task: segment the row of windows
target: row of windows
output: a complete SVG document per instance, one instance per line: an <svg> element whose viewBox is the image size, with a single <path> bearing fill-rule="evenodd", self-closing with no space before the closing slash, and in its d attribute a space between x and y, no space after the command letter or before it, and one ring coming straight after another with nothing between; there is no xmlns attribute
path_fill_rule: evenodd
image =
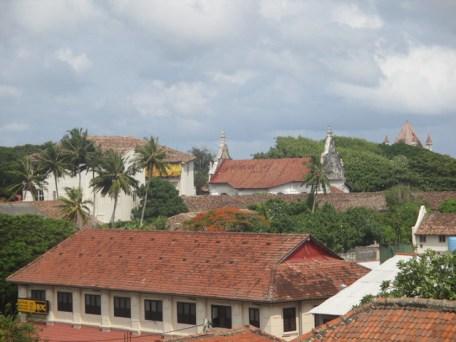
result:
<svg viewBox="0 0 456 342"><path fill-rule="evenodd" d="M212 327L232 328L232 317L231 306L216 305L212 305L211 308ZM196 325L196 304L187 302L177 302L177 323ZM162 301L156 300L144 300L144 319L154 321L163 321L163 306ZM114 296L114 316L129 318L131 317L131 302L129 297L124 297ZM101 315L101 296L93 294L85 294L85 314ZM58 292L57 293L57 307L58 311L69 312L73 312L72 292ZM283 309L283 326L284 332L292 331L296 331L296 309L293 307ZM249 308L249 324L256 327L260 328L260 312L258 308ZM31 298L39 300L45 300L45 290L31 290Z"/></svg>
<svg viewBox="0 0 456 342"><path fill-rule="evenodd" d="M445 243L446 241L446 236L444 235L439 235L439 242L441 243ZM427 240L425 235L420 235L419 238L420 242L423 243L427 241L425 240Z"/></svg>

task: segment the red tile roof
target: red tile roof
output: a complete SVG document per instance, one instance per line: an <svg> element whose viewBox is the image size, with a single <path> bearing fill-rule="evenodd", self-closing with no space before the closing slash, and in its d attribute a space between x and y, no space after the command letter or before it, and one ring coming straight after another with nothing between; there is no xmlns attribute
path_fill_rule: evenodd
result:
<svg viewBox="0 0 456 342"><path fill-rule="evenodd" d="M310 162L310 158L284 158L282 159L266 159L244 160L224 160L210 181L210 184L228 184L237 189L266 189L293 182L302 182L309 171L308 165Z"/></svg>
<svg viewBox="0 0 456 342"><path fill-rule="evenodd" d="M146 139L139 139L134 137L122 136L89 136L88 139L92 141L97 145L103 150L113 150L117 152L124 153L130 150L134 150L137 146L141 146L146 143ZM161 145L161 147L166 151L166 157L165 161L170 162L182 162L186 163L194 159L193 155L176 150L167 146Z"/></svg>
<svg viewBox="0 0 456 342"><path fill-rule="evenodd" d="M69 324L56 323L49 325L36 323L34 324L41 341L49 342L95 342L99 341L121 342L125 342L125 338L130 332L118 330L107 331L103 331L98 328L85 326L81 326L80 328L74 328ZM139 342L148 342L163 341L160 335L145 334L143 335L132 335L132 341Z"/></svg>
<svg viewBox="0 0 456 342"><path fill-rule="evenodd" d="M452 213L446 213L432 212L426 215L421 225L417 230L416 235L456 235L456 214Z"/></svg>
<svg viewBox="0 0 456 342"><path fill-rule="evenodd" d="M420 140L417 135L415 130L409 121L406 121L406 122L402 127L398 136L396 140L396 143L404 143L410 145L418 146L422 147L422 144Z"/></svg>
<svg viewBox="0 0 456 342"><path fill-rule="evenodd" d="M382 298L351 311L347 314L317 328L296 340L301 342L306 341L407 341L413 342L418 341L455 341L456 331L456 302L415 298Z"/></svg>
<svg viewBox="0 0 456 342"><path fill-rule="evenodd" d="M194 232L156 232L87 229L78 232L8 278L10 282L69 286L197 296L269 302L305 299L326 298L338 292L341 283L348 285L366 273L367 269L356 264L342 260L306 234L277 234Z"/></svg>

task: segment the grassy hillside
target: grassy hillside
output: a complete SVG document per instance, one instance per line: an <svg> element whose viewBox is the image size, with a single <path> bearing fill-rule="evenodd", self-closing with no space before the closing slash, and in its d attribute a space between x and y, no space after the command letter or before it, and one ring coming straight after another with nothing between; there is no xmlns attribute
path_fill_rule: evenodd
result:
<svg viewBox="0 0 456 342"><path fill-rule="evenodd" d="M343 158L347 182L354 192L373 191L381 191L399 184L406 184L419 189L427 191L456 190L456 159L420 148L413 147L403 144L386 145L373 143L362 139L346 137L336 137L336 148ZM319 155L323 150L323 141L317 141L302 137L278 137L275 144L268 152L256 154L254 158L273 158L296 157L311 155Z"/></svg>

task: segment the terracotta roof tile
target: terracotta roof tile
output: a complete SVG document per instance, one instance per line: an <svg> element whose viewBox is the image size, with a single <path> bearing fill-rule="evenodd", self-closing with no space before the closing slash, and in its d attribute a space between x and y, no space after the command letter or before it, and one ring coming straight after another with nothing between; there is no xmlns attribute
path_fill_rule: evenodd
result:
<svg viewBox="0 0 456 342"><path fill-rule="evenodd" d="M347 314L335 320L316 328L311 332L302 336L294 341L411 341L454 341L456 334L456 301L435 300L415 298L380 298L373 302L351 311Z"/></svg>
<svg viewBox="0 0 456 342"><path fill-rule="evenodd" d="M274 187L292 182L302 182L309 171L308 164L311 158L285 158L281 159L265 159L243 160L223 160L216 172L210 181L210 184L228 184L237 189L265 189Z"/></svg>
<svg viewBox="0 0 456 342"><path fill-rule="evenodd" d="M271 301L328 297L336 293L340 283L350 284L368 271L363 267L340 259L330 251L321 246L307 235L299 234L210 233L200 232L155 232L87 229L78 232L8 278L11 282L73 286L185 295L271 302ZM301 251L288 261L282 261L291 253L297 253L295 249Z"/></svg>
<svg viewBox="0 0 456 342"><path fill-rule="evenodd" d="M432 212L426 215L421 225L418 229L416 233L418 235L456 235L456 214L452 213L446 213Z"/></svg>
<svg viewBox="0 0 456 342"><path fill-rule="evenodd" d="M174 342L188 342L193 341L216 342L260 342L281 341L285 341L281 339L265 333L258 329L251 327L250 328L246 327L241 329L232 330L224 329L211 329L205 334L172 339L170 339Z"/></svg>
<svg viewBox="0 0 456 342"><path fill-rule="evenodd" d="M89 136L88 139L92 141L97 145L103 150L113 150L117 152L124 153L137 147L145 144L147 140L133 137L123 136ZM176 150L167 146L161 145L161 146L166 152L166 157L165 161L170 162L182 162L186 163L194 159L193 155Z"/></svg>

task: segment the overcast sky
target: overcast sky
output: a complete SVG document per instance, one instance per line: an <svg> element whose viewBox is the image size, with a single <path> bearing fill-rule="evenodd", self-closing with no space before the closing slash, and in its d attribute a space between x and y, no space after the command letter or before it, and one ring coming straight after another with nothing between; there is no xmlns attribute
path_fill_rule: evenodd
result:
<svg viewBox="0 0 456 342"><path fill-rule="evenodd" d="M278 135L301 135L312 138L323 138L328 125L332 126L336 134L360 137L380 143L387 134L393 141L405 119L412 121L422 141L431 133L436 151L456 156L456 0L371 1L215 0L138 0L134 1L42 0L36 1L0 0L0 146L60 140L66 130L75 127L87 128L90 134L105 135L158 136L161 143L184 150L199 145L216 150L221 129L226 131L233 158L247 158L255 152L267 150Z"/></svg>

